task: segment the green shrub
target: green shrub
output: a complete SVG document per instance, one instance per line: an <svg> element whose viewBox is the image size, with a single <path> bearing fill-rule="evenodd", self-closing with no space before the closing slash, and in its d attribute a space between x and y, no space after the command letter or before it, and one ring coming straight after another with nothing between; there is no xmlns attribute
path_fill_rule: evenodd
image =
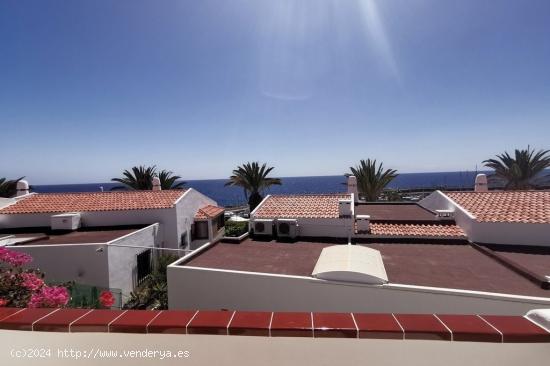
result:
<svg viewBox="0 0 550 366"><path fill-rule="evenodd" d="M246 221L227 221L225 224L225 236L230 237L238 237L242 235L247 232L248 232L248 222Z"/></svg>

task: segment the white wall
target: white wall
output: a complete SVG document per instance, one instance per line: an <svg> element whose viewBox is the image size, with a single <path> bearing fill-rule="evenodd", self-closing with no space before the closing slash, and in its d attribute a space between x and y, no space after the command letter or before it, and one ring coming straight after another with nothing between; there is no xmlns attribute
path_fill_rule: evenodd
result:
<svg viewBox="0 0 550 366"><path fill-rule="evenodd" d="M465 232L469 240L473 242L480 243L509 244L516 245L529 245L550 246L550 224L534 224L503 222L478 222L473 215L463 208L440 191L436 191L431 194L419 202L420 205L431 210L443 209L454 211L456 224Z"/></svg>
<svg viewBox="0 0 550 366"><path fill-rule="evenodd" d="M46 275L46 282L57 282L74 281L78 283L107 288L121 289L124 296L133 290L133 276L136 270L136 255L144 250L140 248L128 248L118 247L105 243L88 244L60 244L9 246L11 250L27 253L33 257L33 261L27 267L41 269ZM159 244L161 240L158 223L147 227L124 236L111 242L116 245L121 245L147 247L152 247ZM101 247L104 251L98 251Z"/></svg>
<svg viewBox="0 0 550 366"><path fill-rule="evenodd" d="M145 250L149 247L155 247L160 245L161 238L158 234L159 230L159 225L155 224L122 237L109 243L106 248L108 253L109 288L121 289L123 297L128 295L134 288L134 281L137 275L137 255ZM119 247L122 245L131 247ZM132 248L137 246L142 248Z"/></svg>
<svg viewBox="0 0 550 366"><path fill-rule="evenodd" d="M91 244L55 245L40 245L10 246L8 249L26 253L33 257L33 261L27 267L40 269L45 273L47 282L56 282L75 281L82 284L92 285L107 288L109 287L109 276L107 251L98 252L97 249L104 247L104 244Z"/></svg>
<svg viewBox="0 0 550 366"><path fill-rule="evenodd" d="M299 235L305 237L324 237L347 238L352 235L353 219L349 218L319 219L305 218L297 219L299 227Z"/></svg>
<svg viewBox="0 0 550 366"><path fill-rule="evenodd" d="M200 269L172 264L168 268L169 309L230 309L245 310L288 311L364 312L487 314L525 314L529 309L550 307L550 298L546 299L519 297L507 297L472 293L422 289L394 285L372 286L357 284L343 284L306 277L274 275L210 269Z"/></svg>

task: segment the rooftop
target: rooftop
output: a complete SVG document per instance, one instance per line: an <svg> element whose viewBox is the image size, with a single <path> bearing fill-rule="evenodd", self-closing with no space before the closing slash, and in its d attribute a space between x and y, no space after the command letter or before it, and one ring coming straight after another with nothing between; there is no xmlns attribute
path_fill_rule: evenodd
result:
<svg viewBox="0 0 550 366"><path fill-rule="evenodd" d="M203 220L206 219L210 219L215 217L223 213L225 208L212 205L208 205L203 207L198 210L195 216L195 219Z"/></svg>
<svg viewBox="0 0 550 366"><path fill-rule="evenodd" d="M550 291L544 289L510 267L504 265L490 256L468 244L375 243L363 245L380 251L390 283L449 288L542 297L550 297ZM219 243L187 261L183 266L198 267L288 275L307 276L311 275L323 248L337 244L339 241L300 241L293 243L283 243L275 241L258 241L248 239L238 244ZM542 252L541 257L535 262L524 261L523 263L536 269L540 266L550 268L550 254Z"/></svg>
<svg viewBox="0 0 550 366"><path fill-rule="evenodd" d="M100 243L106 243L136 231L147 225L134 225L132 226L96 227L82 228L75 231L66 232L60 231L53 231L49 228L34 228L4 229L0 230L0 238L9 235L14 235L18 242L9 246L38 245L63 244L77 244Z"/></svg>
<svg viewBox="0 0 550 366"><path fill-rule="evenodd" d="M370 215L372 221L437 221L434 213L426 209L415 203L360 203L355 206L355 213L358 215Z"/></svg>
<svg viewBox="0 0 550 366"><path fill-rule="evenodd" d="M446 195L476 217L477 221L484 222L505 222L546 224L550 223L550 191L496 191L491 192L445 192Z"/></svg>
<svg viewBox="0 0 550 366"><path fill-rule="evenodd" d="M162 191L125 191L82 193L54 193L32 194L25 198L20 199L13 204L0 209L0 214L24 214L98 211L136 210L151 209L163 209L173 207L175 203L185 192L185 190L164 190Z"/></svg>
<svg viewBox="0 0 550 366"><path fill-rule="evenodd" d="M282 195L268 196L262 204L258 208L254 214L255 218L339 218L339 206L338 201L342 199L349 199L352 197L348 194L302 194L300 195Z"/></svg>

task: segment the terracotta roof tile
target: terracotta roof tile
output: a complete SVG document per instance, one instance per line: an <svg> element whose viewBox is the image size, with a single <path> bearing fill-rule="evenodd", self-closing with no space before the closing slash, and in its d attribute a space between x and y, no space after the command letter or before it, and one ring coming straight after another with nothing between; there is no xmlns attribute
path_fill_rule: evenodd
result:
<svg viewBox="0 0 550 366"><path fill-rule="evenodd" d="M283 195L269 196L253 215L257 218L339 218L339 206L338 201L341 199L349 199L352 197L347 194L321 194L305 195Z"/></svg>
<svg viewBox="0 0 550 366"><path fill-rule="evenodd" d="M175 203L185 192L185 190L165 190L163 191L131 191L109 192L79 193L56 193L34 194L0 210L0 214L22 214L45 213L68 212L99 211L134 210L149 209L161 209L173 207Z"/></svg>
<svg viewBox="0 0 550 366"><path fill-rule="evenodd" d="M550 191L499 191L497 192L444 192L447 196L472 214L481 222L504 222L527 223L541 223L545 224L550 223Z"/></svg>
<svg viewBox="0 0 550 366"><path fill-rule="evenodd" d="M224 212L224 208L222 207L215 206L211 205L207 205L199 209L195 216L195 219L210 219L215 217L219 215Z"/></svg>
<svg viewBox="0 0 550 366"><path fill-rule="evenodd" d="M390 236L411 236L434 237L464 237L466 236L460 227L453 225L429 224L404 224L382 223L370 223L371 234L375 235Z"/></svg>

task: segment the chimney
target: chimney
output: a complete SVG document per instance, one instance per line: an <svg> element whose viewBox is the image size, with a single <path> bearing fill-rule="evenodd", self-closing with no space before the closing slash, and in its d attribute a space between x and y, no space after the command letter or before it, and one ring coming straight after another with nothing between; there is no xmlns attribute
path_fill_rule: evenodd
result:
<svg viewBox="0 0 550 366"><path fill-rule="evenodd" d="M357 180L355 176L351 175L349 175L347 181L347 193L353 193L356 200L357 198L358 200L358 195Z"/></svg>
<svg viewBox="0 0 550 366"><path fill-rule="evenodd" d="M484 174L478 174L475 179L475 183L474 190L476 192L487 192L488 190L487 176Z"/></svg>
<svg viewBox="0 0 550 366"><path fill-rule="evenodd" d="M17 197L29 194L29 185L27 181L25 180L21 180L17 182L16 187L16 197Z"/></svg>
<svg viewBox="0 0 550 366"><path fill-rule="evenodd" d="M161 191L161 185L159 177L153 177L152 182L152 190L155 191Z"/></svg>

